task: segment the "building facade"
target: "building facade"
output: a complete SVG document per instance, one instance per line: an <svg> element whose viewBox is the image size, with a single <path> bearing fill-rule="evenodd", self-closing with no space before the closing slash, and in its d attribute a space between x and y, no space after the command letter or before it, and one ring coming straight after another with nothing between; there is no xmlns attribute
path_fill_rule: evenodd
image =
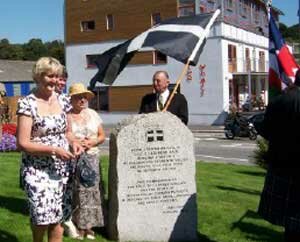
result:
<svg viewBox="0 0 300 242"><path fill-rule="evenodd" d="M197 66L190 68L185 78L180 85L180 92L186 96L189 106L189 116L190 124L221 124L223 121L230 104L235 103L241 110L245 108L245 103L249 103L251 109L261 109L267 103L268 89L267 75L268 67L268 22L267 11L262 0L153 0L149 1L131 0L112 0L108 1L100 0L65 0L65 28L66 64L69 74L68 86L74 82L82 82L87 86L97 71L94 61L99 54L116 45L139 34L164 19L211 12L221 7L221 15L213 26L211 30ZM183 64L158 52L152 51L144 51L137 54L119 76L112 86L99 85L95 90L99 95L93 104L99 109L103 111L102 116L105 122L116 122L129 112L137 112L142 96L146 93L152 91L151 82L153 73L158 70L165 70L169 72L172 83L178 78L183 68ZM281 11L273 9L277 19Z"/></svg>
<svg viewBox="0 0 300 242"><path fill-rule="evenodd" d="M6 96L10 97L15 96L24 96L28 95L30 91L35 85L35 84L32 78L32 69L35 62L31 61L9 60L4 60L0 59L0 83L2 83L4 87L4 91L6 92Z"/></svg>

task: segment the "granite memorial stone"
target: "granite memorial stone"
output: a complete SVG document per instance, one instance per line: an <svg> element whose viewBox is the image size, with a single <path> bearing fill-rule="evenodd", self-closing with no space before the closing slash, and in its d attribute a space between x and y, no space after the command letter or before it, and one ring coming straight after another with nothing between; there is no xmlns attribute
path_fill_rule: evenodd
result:
<svg viewBox="0 0 300 242"><path fill-rule="evenodd" d="M108 229L110 238L121 241L197 241L197 216L194 149L192 133L177 117L167 112L156 112L158 113L143 114L132 116L120 123L112 133L110 139L109 195L109 208Z"/></svg>

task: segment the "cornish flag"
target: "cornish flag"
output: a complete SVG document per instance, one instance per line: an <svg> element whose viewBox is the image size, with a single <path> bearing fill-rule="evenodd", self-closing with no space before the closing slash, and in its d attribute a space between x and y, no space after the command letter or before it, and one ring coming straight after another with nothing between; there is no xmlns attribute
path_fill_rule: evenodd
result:
<svg viewBox="0 0 300 242"><path fill-rule="evenodd" d="M95 76L90 80L90 88L93 88L97 82L102 82L110 85L114 82L118 75L125 67L137 51L144 49L154 49L183 63L185 63L189 60L191 65L196 65L205 42L207 36L212 25L220 13L219 8L214 14L203 14L194 16L175 18L164 21L133 38L106 51L98 57L95 63L99 69Z"/></svg>
<svg viewBox="0 0 300 242"><path fill-rule="evenodd" d="M269 59L270 63L269 68L269 82L270 96L273 96L280 92L284 88L291 82L294 82L295 74L299 67L290 51L278 29L272 14L270 14L269 29Z"/></svg>

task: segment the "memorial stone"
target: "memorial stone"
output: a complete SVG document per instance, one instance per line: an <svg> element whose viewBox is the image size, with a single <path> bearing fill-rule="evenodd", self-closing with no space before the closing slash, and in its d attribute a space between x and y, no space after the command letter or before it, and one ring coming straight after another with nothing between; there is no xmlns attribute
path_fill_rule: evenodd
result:
<svg viewBox="0 0 300 242"><path fill-rule="evenodd" d="M158 112L131 116L120 123L112 133L110 139L109 195L109 208L108 231L111 239L122 241L197 241L197 216L194 149L192 133L177 117L167 112Z"/></svg>

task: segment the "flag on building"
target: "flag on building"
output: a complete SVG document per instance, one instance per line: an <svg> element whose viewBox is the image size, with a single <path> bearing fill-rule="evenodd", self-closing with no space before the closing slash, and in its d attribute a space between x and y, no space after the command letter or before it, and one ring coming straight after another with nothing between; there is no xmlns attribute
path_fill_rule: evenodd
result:
<svg viewBox="0 0 300 242"><path fill-rule="evenodd" d="M204 14L186 17L175 18L163 21L137 36L106 51L98 57L95 63L99 69L95 76L90 80L90 88L93 88L97 82L102 82L110 85L114 82L118 75L125 67L137 51L144 49L154 49L183 63L185 63L189 60L191 65L196 65L205 42L206 38L213 23L221 11L218 9L214 14Z"/></svg>
<svg viewBox="0 0 300 242"><path fill-rule="evenodd" d="M281 92L281 90L287 86L290 82L294 82L295 76L296 71L298 70L299 66L296 62L294 57L290 51L281 34L271 13L270 15L269 28L269 92L271 97Z"/></svg>

